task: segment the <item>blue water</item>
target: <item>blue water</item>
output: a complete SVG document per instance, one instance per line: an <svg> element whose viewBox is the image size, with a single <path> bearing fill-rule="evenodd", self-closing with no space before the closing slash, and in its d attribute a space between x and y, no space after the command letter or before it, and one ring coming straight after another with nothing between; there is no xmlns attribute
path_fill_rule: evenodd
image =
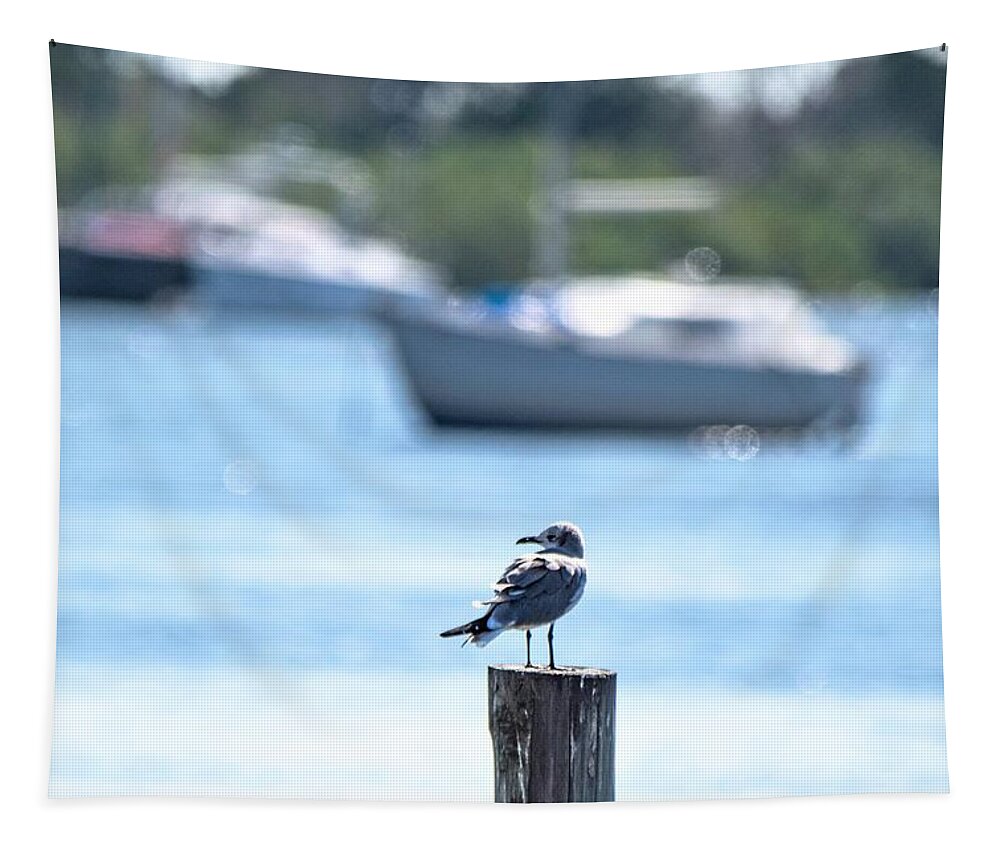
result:
<svg viewBox="0 0 1000 851"><path fill-rule="evenodd" d="M471 617L470 600L480 598L515 551L513 541L561 518L578 522L586 532L590 580L582 606L556 626L557 662L607 666L619 672L619 798L645 798L946 789L939 600L936 427L936 320L923 303L822 306L827 323L866 351L874 368L866 424L849 448L818 437L796 445L765 436L758 455L746 461L710 458L686 441L433 432L425 425L393 358L391 343L377 327L355 323L227 316L70 302L62 310L62 450L57 696L52 793L294 794L324 797L491 798L483 668L487 662L522 659L520 635L505 636L481 652L438 639L437 632Z"/></svg>

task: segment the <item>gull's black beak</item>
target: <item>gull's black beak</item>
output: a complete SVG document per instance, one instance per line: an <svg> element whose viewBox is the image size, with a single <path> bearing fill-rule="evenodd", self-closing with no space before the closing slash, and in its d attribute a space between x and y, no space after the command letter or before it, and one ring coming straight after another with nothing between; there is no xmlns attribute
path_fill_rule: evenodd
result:
<svg viewBox="0 0 1000 851"><path fill-rule="evenodd" d="M539 542L536 536L527 536L519 539L516 542L517 545L524 544L533 543L538 544Z"/></svg>

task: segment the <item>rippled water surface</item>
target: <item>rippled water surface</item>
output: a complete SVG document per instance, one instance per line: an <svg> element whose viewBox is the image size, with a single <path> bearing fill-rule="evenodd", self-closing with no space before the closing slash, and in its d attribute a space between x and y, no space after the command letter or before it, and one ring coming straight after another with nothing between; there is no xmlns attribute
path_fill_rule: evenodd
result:
<svg viewBox="0 0 1000 851"><path fill-rule="evenodd" d="M936 427L936 323L924 304L826 308L828 325L852 338L873 360L867 425L850 448L815 439L793 445L763 437L756 452L713 458L686 441L433 432L426 428L395 365L390 342L377 328L344 322L241 318L69 302L62 313L62 466L57 684L52 791L57 795L154 793L489 800L492 796L484 668L488 662L521 660L521 635L504 636L481 652L436 638L440 629L460 623L515 551L513 540L558 519L572 519L586 530L590 580L584 602L556 628L557 661L611 667L619 672L618 789L619 799L886 791L946 789L939 610Z"/></svg>

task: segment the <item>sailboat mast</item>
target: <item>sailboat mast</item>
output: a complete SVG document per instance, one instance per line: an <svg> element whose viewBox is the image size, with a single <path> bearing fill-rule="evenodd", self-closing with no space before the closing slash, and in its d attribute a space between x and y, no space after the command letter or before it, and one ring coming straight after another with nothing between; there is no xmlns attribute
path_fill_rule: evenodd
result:
<svg viewBox="0 0 1000 851"><path fill-rule="evenodd" d="M540 170L540 196L537 203L535 242L535 271L541 279L550 282L565 283L569 276L570 242L568 194L573 167L573 140L579 92L579 84L564 82L545 83L546 130Z"/></svg>

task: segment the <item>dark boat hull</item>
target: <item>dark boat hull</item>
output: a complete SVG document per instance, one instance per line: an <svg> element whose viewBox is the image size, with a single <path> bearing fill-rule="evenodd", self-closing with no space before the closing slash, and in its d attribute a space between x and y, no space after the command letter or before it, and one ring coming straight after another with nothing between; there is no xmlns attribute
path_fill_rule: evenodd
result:
<svg viewBox="0 0 1000 851"><path fill-rule="evenodd" d="M182 259L109 254L99 253L65 246L60 248L60 293L66 297L81 297L137 301L143 301L184 290L191 284L188 264Z"/></svg>

